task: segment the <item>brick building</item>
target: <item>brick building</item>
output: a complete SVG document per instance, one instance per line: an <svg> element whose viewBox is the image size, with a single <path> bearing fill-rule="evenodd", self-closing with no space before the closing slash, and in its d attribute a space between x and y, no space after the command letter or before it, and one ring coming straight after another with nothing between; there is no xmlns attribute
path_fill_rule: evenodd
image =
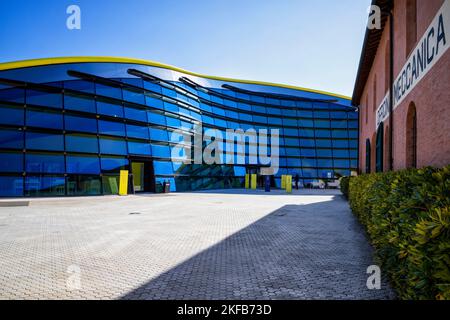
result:
<svg viewBox="0 0 450 320"><path fill-rule="evenodd" d="M450 50L447 50L450 45L450 0L373 0L372 4L381 9L379 28L367 28L357 77L352 100L353 105L360 108L359 131L359 169L361 173L380 171L397 170L405 168L430 166L441 167L450 164ZM369 22L376 15L370 15Z"/></svg>

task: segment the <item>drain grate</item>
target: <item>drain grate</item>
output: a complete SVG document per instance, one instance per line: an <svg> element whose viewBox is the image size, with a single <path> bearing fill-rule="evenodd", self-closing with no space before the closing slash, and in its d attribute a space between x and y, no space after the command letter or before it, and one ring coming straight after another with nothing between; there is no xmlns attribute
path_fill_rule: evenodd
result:
<svg viewBox="0 0 450 320"><path fill-rule="evenodd" d="M142 213L138 212L133 212L129 213L129 215L139 215Z"/></svg>

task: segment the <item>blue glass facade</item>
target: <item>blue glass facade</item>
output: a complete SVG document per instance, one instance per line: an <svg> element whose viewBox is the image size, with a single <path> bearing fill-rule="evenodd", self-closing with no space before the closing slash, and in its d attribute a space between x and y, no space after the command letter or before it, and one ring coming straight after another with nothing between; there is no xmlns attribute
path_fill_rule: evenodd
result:
<svg viewBox="0 0 450 320"><path fill-rule="evenodd" d="M279 168L272 181L279 187L281 174L299 175L304 185L337 174L347 175L358 166L358 114L350 105L350 101L339 96L279 86L208 78L159 67L139 64L108 62L87 62L46 65L0 71L0 196L96 195L117 193L114 181L118 181L119 171L123 169L133 172L132 162L146 163L146 191L160 191L163 181L170 181L172 191L243 187L245 173L258 171L262 164L249 164L253 145L247 145L242 154L235 155L245 160L243 165L211 165L180 162L189 150L176 148L177 142L192 136L195 125L201 123L204 131L213 128L220 130L225 138L227 129L278 129L280 133Z"/></svg>

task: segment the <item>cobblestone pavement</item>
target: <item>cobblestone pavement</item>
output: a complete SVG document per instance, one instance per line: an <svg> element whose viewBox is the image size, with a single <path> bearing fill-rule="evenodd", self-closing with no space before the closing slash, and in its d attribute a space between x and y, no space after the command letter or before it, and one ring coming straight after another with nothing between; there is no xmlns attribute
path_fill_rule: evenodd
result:
<svg viewBox="0 0 450 320"><path fill-rule="evenodd" d="M268 194L261 191L229 191L119 197L100 197L53 199L31 199L29 206L5 207L5 200L0 201L0 299L328 299L393 299L395 295L383 279L381 290L368 290L366 268L373 264L371 248L362 229L337 191L300 191L291 196L278 191Z"/></svg>

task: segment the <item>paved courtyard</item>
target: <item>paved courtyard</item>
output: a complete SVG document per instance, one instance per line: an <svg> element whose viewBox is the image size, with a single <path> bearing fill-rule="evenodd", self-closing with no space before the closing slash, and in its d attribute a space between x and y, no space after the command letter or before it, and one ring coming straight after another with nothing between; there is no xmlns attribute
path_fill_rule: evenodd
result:
<svg viewBox="0 0 450 320"><path fill-rule="evenodd" d="M383 279L381 290L368 290L366 268L373 264L371 248L362 229L352 215L347 204L337 191L302 191L289 195L279 191L269 194L259 191L228 190L224 191L119 197L101 197L50 199L31 199L28 206L7 206L5 200L0 200L0 299L389 299L395 296Z"/></svg>

